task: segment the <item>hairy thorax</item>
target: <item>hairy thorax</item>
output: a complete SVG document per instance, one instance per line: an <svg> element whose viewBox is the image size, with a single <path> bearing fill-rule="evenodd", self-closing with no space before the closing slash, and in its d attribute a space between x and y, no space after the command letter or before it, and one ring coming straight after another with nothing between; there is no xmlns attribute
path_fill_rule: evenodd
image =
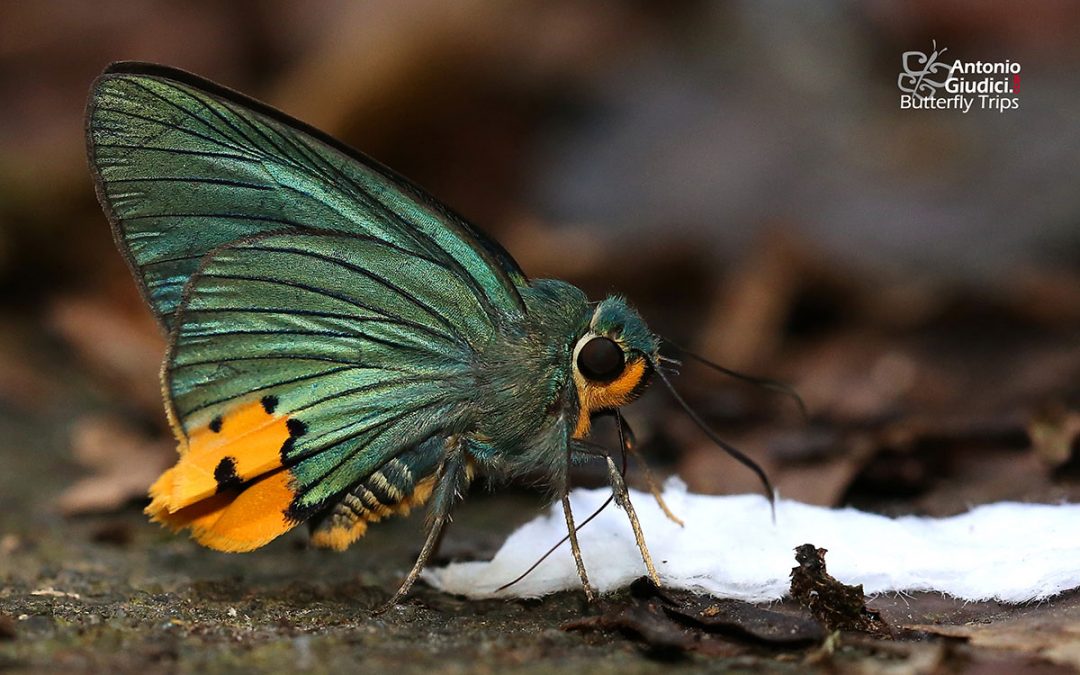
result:
<svg viewBox="0 0 1080 675"><path fill-rule="evenodd" d="M477 358L477 424L475 437L491 446L491 468L515 474L566 465L567 443L578 423L578 404L572 373L572 350L576 341L588 328L590 308L584 293L568 283L550 280L537 280L521 291L529 310L524 319L502 331Z"/></svg>

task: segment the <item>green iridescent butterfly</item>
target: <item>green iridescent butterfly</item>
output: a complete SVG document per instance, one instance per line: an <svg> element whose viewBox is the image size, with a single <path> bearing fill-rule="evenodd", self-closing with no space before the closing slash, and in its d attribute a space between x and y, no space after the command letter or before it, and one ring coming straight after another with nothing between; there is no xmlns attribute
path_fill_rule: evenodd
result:
<svg viewBox="0 0 1080 675"><path fill-rule="evenodd" d="M503 476L543 474L563 500L571 544L587 596L593 596L580 556L566 493L570 465L598 457L607 464L615 498L630 515L648 571L657 578L613 454L587 439L594 416L613 413L640 394L653 373L663 377L658 338L620 296L592 304L578 288L558 280L530 280L503 248L410 182L345 145L259 102L184 72L151 64L121 63L111 66L93 85L88 110L88 152L99 198L140 289L170 339L162 374L167 413L179 444L180 460L150 487L150 518L220 551L252 551L302 523L309 523L314 545L341 550L362 536L369 524L429 502L428 532L419 557L391 603L405 595L432 554L455 501L476 473ZM630 446L625 421L617 416L625 450Z"/></svg>

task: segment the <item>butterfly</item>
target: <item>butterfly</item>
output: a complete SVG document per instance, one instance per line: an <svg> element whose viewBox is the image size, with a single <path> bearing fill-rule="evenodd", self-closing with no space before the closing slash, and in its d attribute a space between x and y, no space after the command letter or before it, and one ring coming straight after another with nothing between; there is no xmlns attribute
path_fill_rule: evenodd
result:
<svg viewBox="0 0 1080 675"><path fill-rule="evenodd" d="M169 341L161 376L168 419L178 442L179 460L150 487L149 518L221 552L251 551L307 522L313 545L342 551L362 536L371 524L428 504L427 534L419 556L389 605L404 597L432 555L454 505L475 475L542 475L562 499L572 549L586 596L594 596L581 557L566 488L571 465L598 458L606 463L614 497L629 515L648 571L659 581L612 452L588 439L594 417L613 413L627 451L631 434L618 409L638 397L656 373L668 384L658 338L620 295L591 303L581 290L564 281L529 278L501 246L415 185L364 155L271 107L188 73L160 65L124 62L111 65L92 86L87 113L88 155L97 193L121 252Z"/></svg>

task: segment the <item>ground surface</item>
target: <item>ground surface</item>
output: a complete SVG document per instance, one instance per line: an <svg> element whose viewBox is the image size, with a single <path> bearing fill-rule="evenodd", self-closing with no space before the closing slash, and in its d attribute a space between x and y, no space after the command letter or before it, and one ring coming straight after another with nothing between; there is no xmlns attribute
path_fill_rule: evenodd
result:
<svg viewBox="0 0 1080 675"><path fill-rule="evenodd" d="M871 603L894 629L894 639L878 639L854 632L794 643L772 633L753 635L753 621L724 606L728 622L672 622L659 602L623 592L590 609L576 592L536 601L466 602L420 586L403 605L378 617L371 612L393 589L419 544L419 520L395 521L373 529L361 545L342 555L307 549L301 533L246 556L213 553L146 523L135 505L111 514L62 518L56 514L55 496L83 471L68 460L61 426L42 438L43 420L8 414L3 417L3 436L11 446L37 449L5 455L0 494L0 671L199 672L307 670L314 672L555 672L634 673L695 671L862 672L1071 672L1080 662L1080 598L1075 594L1036 606L1011 608L989 603L967 605L940 598L879 598ZM443 554L464 557L490 554L505 534L537 511L538 498L508 490L495 495L475 494L465 502ZM708 599L675 597L671 606L715 618ZM791 601L773 609L803 626L808 616Z"/></svg>

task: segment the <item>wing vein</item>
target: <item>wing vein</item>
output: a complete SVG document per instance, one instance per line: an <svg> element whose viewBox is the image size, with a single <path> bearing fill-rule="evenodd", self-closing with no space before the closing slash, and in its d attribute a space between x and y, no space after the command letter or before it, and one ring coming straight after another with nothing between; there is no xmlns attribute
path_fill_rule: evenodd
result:
<svg viewBox="0 0 1080 675"><path fill-rule="evenodd" d="M332 298L363 310L371 312L390 319L394 319L402 322L402 324L428 334L450 340L458 344L457 339L453 332L446 334L436 332L432 327L406 319L389 315L386 312L360 302L347 296L300 282L256 275L225 274L204 272L199 278L212 278L230 280L258 282L293 288ZM195 307L192 311L199 311Z"/></svg>
<svg viewBox="0 0 1080 675"><path fill-rule="evenodd" d="M309 337L330 338L336 340L345 340L375 343L394 348L419 353L423 353L439 356L444 356L442 351L425 346L400 343L375 336L360 330L345 332L325 330L281 328L283 329L238 329L219 331L195 332L180 332L180 345L187 344L191 341L212 338L242 336L268 336L291 335ZM384 321L372 321L372 323L385 323L395 325L400 325L398 321L390 320Z"/></svg>
<svg viewBox="0 0 1080 675"><path fill-rule="evenodd" d="M456 336L457 330L452 321L446 316L430 305L419 298L388 280L359 266L334 257L311 251L289 247L262 246L257 244L250 247L249 250L258 250L266 252L274 252L287 253L315 259L334 264L368 278L387 289L396 293L427 313L449 331L451 336Z"/></svg>
<svg viewBox="0 0 1080 675"><path fill-rule="evenodd" d="M231 143L236 143L238 140L223 133L221 129L213 125L189 109L184 107L155 91L150 87L137 80L129 80L133 85L178 111L186 118L195 121L206 129ZM190 100L201 101L198 97L194 96L183 87L179 87L170 82L166 82L172 90L185 95ZM242 150L244 141L240 141L240 146L235 149ZM250 146L255 150L258 146Z"/></svg>
<svg viewBox="0 0 1080 675"><path fill-rule="evenodd" d="M443 404L443 397L430 401L426 401L424 405L416 406L399 412L389 417L370 424L359 430L333 442L334 447L354 440L365 434L378 432L376 437L386 432L380 430L424 409ZM338 470L370 445L376 439L372 438L367 443L359 444L351 450L337 462L327 468L313 481L309 477L308 482L317 483ZM361 423L354 422L339 427L323 435L327 435L339 432ZM305 451L302 457L299 457L296 463L326 448L321 448L314 451ZM427 436L439 433L433 430L423 434ZM332 495L325 500L333 499L336 495Z"/></svg>
<svg viewBox="0 0 1080 675"><path fill-rule="evenodd" d="M217 159L228 159L256 163L263 162L259 158L248 155L168 147L120 143L99 143L94 144L99 148L110 148L130 150L161 152L170 154L201 157ZM115 131L123 131L121 128Z"/></svg>
<svg viewBox="0 0 1080 675"><path fill-rule="evenodd" d="M206 409L241 398L251 394L287 385L295 384L352 370L364 370L377 369L360 366L340 366L287 379L268 382L239 394L220 398L200 404L186 411L185 415L189 416Z"/></svg>
<svg viewBox="0 0 1080 675"><path fill-rule="evenodd" d="M427 381L436 382L443 380L443 377L430 374L416 374L389 380L380 381L359 386L319 398L291 411L291 414L296 414L310 409L320 404L335 399L357 395L385 388ZM358 422L353 422L341 428L344 428ZM331 433L337 430L332 430L325 433Z"/></svg>
<svg viewBox="0 0 1080 675"><path fill-rule="evenodd" d="M241 153L248 149L241 146L234 145L221 139L210 136L172 122L122 109L106 107L97 107L98 112L111 113L126 116L156 125L215 144L220 147L228 148Z"/></svg>
<svg viewBox="0 0 1080 675"><path fill-rule="evenodd" d="M231 187L261 190L272 190L274 187L265 184L251 183L229 179L192 176L142 176L144 177L116 178L110 180L109 184L132 183L175 182L186 183L209 184L222 185Z"/></svg>
<svg viewBox="0 0 1080 675"><path fill-rule="evenodd" d="M220 357L182 363L170 363L167 369L170 374L182 369L202 366L246 361L269 360L304 361L312 361L346 365L352 366L358 369L373 369L386 370L394 372L408 372L382 366L374 366L370 364L364 364L358 361L330 357L318 354L269 354L265 355L241 355L226 357Z"/></svg>

